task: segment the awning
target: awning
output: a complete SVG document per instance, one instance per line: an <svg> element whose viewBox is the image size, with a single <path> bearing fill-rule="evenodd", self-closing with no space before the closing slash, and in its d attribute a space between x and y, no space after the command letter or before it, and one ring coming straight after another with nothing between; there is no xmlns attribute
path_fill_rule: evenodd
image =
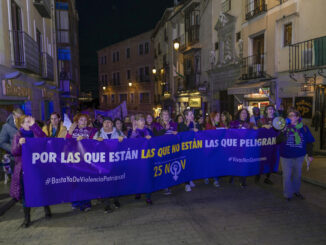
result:
<svg viewBox="0 0 326 245"><path fill-rule="evenodd" d="M242 94L242 95L255 93L259 93L259 89L262 88L271 86L270 85L270 81L263 81L255 82L251 82L245 81L247 82L240 82L235 84L230 88L228 88L228 94L231 95L237 95Z"/></svg>

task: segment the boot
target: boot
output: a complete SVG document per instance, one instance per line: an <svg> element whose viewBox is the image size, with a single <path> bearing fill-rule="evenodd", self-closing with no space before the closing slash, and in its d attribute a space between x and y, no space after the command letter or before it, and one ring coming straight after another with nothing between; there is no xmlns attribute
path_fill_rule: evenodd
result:
<svg viewBox="0 0 326 245"><path fill-rule="evenodd" d="M30 213L31 208L25 207L24 208L24 221L22 225L24 228L28 228L30 225L31 224Z"/></svg>
<svg viewBox="0 0 326 245"><path fill-rule="evenodd" d="M52 217L52 214L49 206L44 206L45 216L46 220L47 219Z"/></svg>

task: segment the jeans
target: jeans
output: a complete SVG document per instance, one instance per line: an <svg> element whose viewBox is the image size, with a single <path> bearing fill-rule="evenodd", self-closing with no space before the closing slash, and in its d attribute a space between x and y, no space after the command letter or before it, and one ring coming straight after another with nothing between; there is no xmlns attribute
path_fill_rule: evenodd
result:
<svg viewBox="0 0 326 245"><path fill-rule="evenodd" d="M283 174L283 189L284 197L287 198L292 198L294 193L300 193L301 179L301 172L304 159L304 156L296 158L285 158L281 157L281 161Z"/></svg>

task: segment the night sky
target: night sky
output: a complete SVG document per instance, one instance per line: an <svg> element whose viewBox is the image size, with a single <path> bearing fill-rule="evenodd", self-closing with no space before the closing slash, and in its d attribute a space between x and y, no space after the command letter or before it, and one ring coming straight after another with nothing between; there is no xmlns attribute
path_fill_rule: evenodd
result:
<svg viewBox="0 0 326 245"><path fill-rule="evenodd" d="M93 96L98 96L97 85L98 76L97 75L98 71L97 56L96 51L106 46L123 40L154 28L157 22L162 16L165 9L173 5L173 0L91 0L77 0L76 5L79 16L79 34L80 56L81 91L93 91Z"/></svg>

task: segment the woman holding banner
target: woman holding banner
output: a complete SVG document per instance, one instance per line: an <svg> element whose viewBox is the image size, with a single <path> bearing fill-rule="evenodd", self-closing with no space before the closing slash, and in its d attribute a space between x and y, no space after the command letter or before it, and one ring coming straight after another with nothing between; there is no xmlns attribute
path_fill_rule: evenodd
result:
<svg viewBox="0 0 326 245"><path fill-rule="evenodd" d="M172 134L176 135L178 133L177 130L177 124L172 121L168 110L162 110L160 114L160 116L159 123L155 123L153 127L153 132L154 136L160 136L165 135ZM168 188L167 187L164 191L164 194L167 195L171 195L172 193L170 189Z"/></svg>
<svg viewBox="0 0 326 245"><path fill-rule="evenodd" d="M68 134L67 132L66 138L73 138L77 140L88 139L93 139L94 136L97 130L94 128L88 126L90 121L89 115L85 114L79 113L73 118L73 122L69 129ZM81 201L78 201L72 202L72 208L75 209L80 209L78 210L83 211L88 212L91 208L91 200L85 200Z"/></svg>
<svg viewBox="0 0 326 245"><path fill-rule="evenodd" d="M103 117L103 125L101 129L95 134L94 139L98 140L99 141L114 139L118 139L120 143L121 142L125 136L120 135L118 131L113 126L113 120L109 117ZM103 201L105 205L104 209L106 213L110 213L113 211L110 204L110 198L104 198ZM115 208L120 208L121 205L118 198L116 196L113 201Z"/></svg>
<svg viewBox="0 0 326 245"><path fill-rule="evenodd" d="M22 160L22 145L26 142L26 138L33 138L46 137L45 133L41 129L35 122L35 120L32 116L22 115L17 120L17 125L18 131L15 135L12 144L12 153L15 158L15 163L16 161L14 172L12 179L10 191L10 195L17 200L22 200L24 211L24 221L22 225L26 228L30 225L31 221L30 216L30 212L31 208L25 206L24 185L23 181ZM44 209L46 218L50 218L52 215L49 206L45 206Z"/></svg>
<svg viewBox="0 0 326 245"><path fill-rule="evenodd" d="M145 118L143 114L137 114L135 117L135 124L136 128L132 131L130 138L144 138L149 139L152 137L152 133L149 129L145 127ZM150 205L154 204L153 203L151 199L151 193L147 193L146 196L146 203ZM135 199L140 199L142 195L138 194L135 197Z"/></svg>
<svg viewBox="0 0 326 245"><path fill-rule="evenodd" d="M295 109L291 109L288 113L288 117L290 120L290 124L288 124L279 136L277 140L280 145L280 150L281 162L283 174L283 189L284 197L289 201L295 196L298 198L303 200L304 198L300 192L301 180L301 173L302 167L306 154L308 155L306 159L308 165L313 159L312 155L314 138L311 133L308 127L303 124L299 111Z"/></svg>
<svg viewBox="0 0 326 245"><path fill-rule="evenodd" d="M186 109L184 112L185 121L182 123L178 124L178 132L192 131L197 132L199 131L199 126L194 120L194 116L193 111L189 110L191 109ZM194 182L192 181L190 181L185 183L185 190L186 192L190 192L192 191L191 187L192 188L196 186Z"/></svg>
<svg viewBox="0 0 326 245"><path fill-rule="evenodd" d="M259 120L257 124L258 127L263 128L269 129L273 128L272 124L275 117L275 109L273 105L269 105L264 108L264 117L260 119ZM266 184L268 184L272 185L273 183L270 179L271 173L267 173L264 182ZM255 181L257 184L260 180L261 174L257 175L256 174ZM270 166L270 171L273 171L273 166ZM263 166L264 168L263 164L261 167L261 171L263 171Z"/></svg>
<svg viewBox="0 0 326 245"><path fill-rule="evenodd" d="M235 129L250 129L255 128L256 130L256 126L255 126L251 123L250 122L250 115L247 109L244 108L240 109L236 115L236 120L230 122L230 128ZM240 185L243 189L244 188L247 186L246 181L246 177L240 177ZM232 183L233 181L233 176L231 176L229 182Z"/></svg>
<svg viewBox="0 0 326 245"><path fill-rule="evenodd" d="M47 137L64 138L65 138L67 133L67 129L63 124L61 120L61 117L59 113L54 112L50 115L50 119L49 121L42 129L44 133L45 133Z"/></svg>
<svg viewBox="0 0 326 245"><path fill-rule="evenodd" d="M205 127L206 130L214 130L222 128L220 123L221 115L219 112L211 112L209 116L209 120ZM218 177L214 177L214 180L213 185L216 187L220 187L218 179ZM209 184L209 179L207 178L204 180L205 184Z"/></svg>

